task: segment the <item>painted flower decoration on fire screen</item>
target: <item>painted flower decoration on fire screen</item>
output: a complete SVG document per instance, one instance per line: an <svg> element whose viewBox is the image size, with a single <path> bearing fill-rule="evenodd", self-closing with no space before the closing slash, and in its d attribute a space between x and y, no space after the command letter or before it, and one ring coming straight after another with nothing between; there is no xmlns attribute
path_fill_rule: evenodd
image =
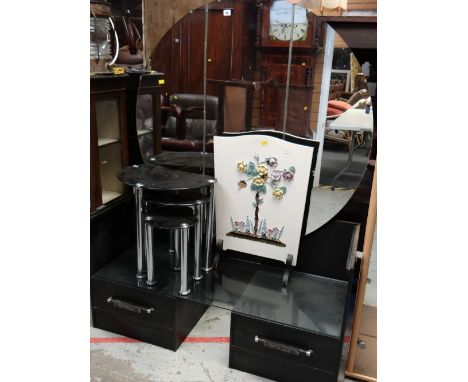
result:
<svg viewBox="0 0 468 382"><path fill-rule="evenodd" d="M284 230L284 226L280 229L277 227L268 227L266 218L264 217L260 220L259 214L263 199L260 194L267 194L267 186L271 187L272 192L271 194L274 199L279 202L283 199L287 191L286 185L294 180L295 170L294 166L281 170L278 169L278 157L272 156L260 160L259 155L255 153L254 157L255 163L251 161L247 163L243 161L237 163L237 169L243 178L237 183L239 190L247 188L250 182L250 190L255 192L255 201L251 203L255 211L253 222L248 215L245 221L241 220L235 220L231 217L232 231L226 234L229 236L258 241L283 247L287 246L280 240Z"/></svg>

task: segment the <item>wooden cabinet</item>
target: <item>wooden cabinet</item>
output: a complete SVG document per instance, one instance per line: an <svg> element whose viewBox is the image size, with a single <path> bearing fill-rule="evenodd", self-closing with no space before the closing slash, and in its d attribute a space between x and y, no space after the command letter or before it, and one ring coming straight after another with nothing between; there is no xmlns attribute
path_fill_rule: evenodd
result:
<svg viewBox="0 0 468 382"><path fill-rule="evenodd" d="M90 152L91 195L90 199L92 211L122 195L126 190L122 183L116 177L117 171L128 164L127 132L126 127L125 84L126 75L96 75L91 77L91 84L90 109L91 113L90 128L90 141L91 145Z"/></svg>
<svg viewBox="0 0 468 382"><path fill-rule="evenodd" d="M363 305L360 329L357 341L356 358L353 371L358 374L368 376L373 378L377 378L377 306Z"/></svg>
<svg viewBox="0 0 468 382"><path fill-rule="evenodd" d="M346 368L346 375L350 377L366 381L377 381L377 279L376 252L372 250L375 234L377 207L377 197L376 182L377 170L375 170L373 176L372 187L365 230L363 253L362 255L354 313L353 318L353 323L350 347Z"/></svg>
<svg viewBox="0 0 468 382"><path fill-rule="evenodd" d="M244 0L235 1L231 0L223 0L209 4L208 21L209 19L207 54L207 78L217 80L244 79L253 79L255 68L255 47L257 12L255 2ZM204 6L192 11L174 25L171 29L162 39L151 55L152 69L165 73L166 77L166 83L163 89L165 95L176 93L188 93L203 94L205 11ZM208 94L217 95L217 87L211 84L208 88Z"/></svg>

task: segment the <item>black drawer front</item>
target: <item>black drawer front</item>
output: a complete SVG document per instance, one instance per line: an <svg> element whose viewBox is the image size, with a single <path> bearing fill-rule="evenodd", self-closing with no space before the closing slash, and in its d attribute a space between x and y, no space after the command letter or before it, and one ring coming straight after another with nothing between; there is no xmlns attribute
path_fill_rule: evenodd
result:
<svg viewBox="0 0 468 382"><path fill-rule="evenodd" d="M335 372L338 366L341 346L339 340L283 325L273 323L259 319L255 319L247 316L231 313L231 344L243 348L275 357L332 372Z"/></svg>
<svg viewBox="0 0 468 382"><path fill-rule="evenodd" d="M138 319L149 323L150 324L170 328L174 328L174 322L175 298L166 297L158 294L152 293L143 289L113 283L106 280L92 279L91 290L93 306L106 310Z"/></svg>
<svg viewBox="0 0 468 382"><path fill-rule="evenodd" d="M177 349L175 343L175 336L172 330L156 327L142 320L139 320L135 318L111 312L97 308L93 308L93 321L94 327L122 335L131 338L175 351Z"/></svg>
<svg viewBox="0 0 468 382"><path fill-rule="evenodd" d="M239 348L231 345L230 350L229 363L229 367L274 380L282 382L337 382L337 375L288 361L249 350Z"/></svg>

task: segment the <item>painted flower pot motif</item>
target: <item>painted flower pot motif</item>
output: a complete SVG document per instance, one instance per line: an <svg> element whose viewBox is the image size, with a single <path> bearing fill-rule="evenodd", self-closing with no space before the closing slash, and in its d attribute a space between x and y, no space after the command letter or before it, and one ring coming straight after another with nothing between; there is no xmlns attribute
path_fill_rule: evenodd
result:
<svg viewBox="0 0 468 382"><path fill-rule="evenodd" d="M245 230L245 222L241 221L236 221L234 224L234 230L237 231L244 232Z"/></svg>
<svg viewBox="0 0 468 382"><path fill-rule="evenodd" d="M244 190L250 182L250 190L255 192L255 198L252 204L255 212L253 222L248 215L245 222L240 220L233 221L231 216L232 231L226 234L229 236L233 236L246 239L260 241L266 243L285 247L286 245L280 241L281 236L285 227L283 226L281 230L277 227L267 227L266 217L260 221L259 214L263 200L260 195L267 194L267 186L271 187L273 199L279 202L284 198L288 188L284 186L280 187L282 182L293 182L295 173L295 167L291 166L283 170L276 169L279 163L277 156L270 156L261 161L258 154L254 154L255 163L251 161L248 163L241 161L237 163L237 169L243 178L237 184L239 191Z"/></svg>

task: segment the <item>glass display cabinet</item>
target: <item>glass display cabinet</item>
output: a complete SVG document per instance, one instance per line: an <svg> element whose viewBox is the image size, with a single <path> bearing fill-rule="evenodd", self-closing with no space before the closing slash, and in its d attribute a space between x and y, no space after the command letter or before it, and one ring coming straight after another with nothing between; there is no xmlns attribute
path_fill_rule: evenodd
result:
<svg viewBox="0 0 468 382"><path fill-rule="evenodd" d="M126 128L125 75L91 75L90 111L91 117L90 123L91 133L90 141L91 145L91 158L90 162L91 168L91 212L120 196L125 192L125 188L118 180L115 175L117 171L128 163L127 132Z"/></svg>

